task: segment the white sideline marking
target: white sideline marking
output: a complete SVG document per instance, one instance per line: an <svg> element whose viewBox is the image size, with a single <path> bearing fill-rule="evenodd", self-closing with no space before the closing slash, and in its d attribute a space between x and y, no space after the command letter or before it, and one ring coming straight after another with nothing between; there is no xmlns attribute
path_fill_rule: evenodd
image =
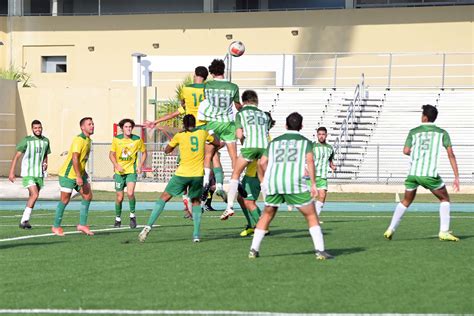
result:
<svg viewBox="0 0 474 316"><path fill-rule="evenodd" d="M100 309L92 310L94 309L80 309L76 310L72 309L0 309L0 314L76 314L80 315L84 314L95 315L257 315L268 316L272 315L287 316L301 316L305 315L324 316L359 315L371 315L371 314L329 313L325 314L321 313L289 313L267 312L224 311L200 310L122 310ZM373 315L396 316L422 316L427 314L391 314L387 313L385 314L372 314ZM447 314L434 314L432 315L447 316Z"/></svg>
<svg viewBox="0 0 474 316"><path fill-rule="evenodd" d="M42 237L55 236L53 233L46 233L48 234L30 235L17 237L4 239L0 239L0 242L12 241L29 239ZM96 229L91 229L92 232L116 231L128 229L131 229L128 227L122 227L120 228L116 228ZM65 232L63 233L67 235L72 234L79 234L83 232L77 231L72 231L70 232ZM144 227L140 225L136 227L139 228ZM153 227L157 226L159 225L153 225L155 226ZM62 238L60 237L58 236L58 238Z"/></svg>

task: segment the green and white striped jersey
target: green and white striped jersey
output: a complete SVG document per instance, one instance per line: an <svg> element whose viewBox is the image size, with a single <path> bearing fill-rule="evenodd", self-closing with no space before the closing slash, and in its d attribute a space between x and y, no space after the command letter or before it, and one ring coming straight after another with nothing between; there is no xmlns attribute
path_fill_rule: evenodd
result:
<svg viewBox="0 0 474 316"><path fill-rule="evenodd" d="M269 118L267 114L253 105L246 105L236 114L236 129L242 128L245 138L243 144L243 148L259 148L266 149L268 145Z"/></svg>
<svg viewBox="0 0 474 316"><path fill-rule="evenodd" d="M431 123L423 123L423 124L409 131L409 133L404 146L411 148L411 152L410 156L411 160L411 166L408 174L414 176L437 177L438 175L438 170L437 170L441 147L447 148L452 146L449 134L444 130Z"/></svg>
<svg viewBox="0 0 474 316"><path fill-rule="evenodd" d="M221 122L225 123L234 121L233 110L232 106L234 102L240 103L239 94L239 87L235 84L223 79L214 79L214 80L207 82L204 87L204 95L209 104L203 112L206 121Z"/></svg>
<svg viewBox="0 0 474 316"><path fill-rule="evenodd" d="M312 152L312 142L296 131L287 131L286 133L272 140L264 154L268 159L268 166L265 173L264 182L268 190L267 195L280 194L294 194L308 192L309 189L304 178L306 161L306 154Z"/></svg>
<svg viewBox="0 0 474 316"><path fill-rule="evenodd" d="M329 162L333 160L334 156L334 151L331 145L324 143L314 142L313 145L313 149L315 168L316 176L327 180L327 176L329 167Z"/></svg>
<svg viewBox="0 0 474 316"><path fill-rule="evenodd" d="M51 153L49 139L45 137L37 137L33 135L24 138L16 145L16 151L24 153L21 166L21 177L43 177L43 162L46 155Z"/></svg>

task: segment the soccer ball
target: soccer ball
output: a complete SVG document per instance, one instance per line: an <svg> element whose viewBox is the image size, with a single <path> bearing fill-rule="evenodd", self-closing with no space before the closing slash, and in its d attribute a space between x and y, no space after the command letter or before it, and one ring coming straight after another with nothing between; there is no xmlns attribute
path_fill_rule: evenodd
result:
<svg viewBox="0 0 474 316"><path fill-rule="evenodd" d="M234 57L239 57L244 54L245 50L245 47L243 43L239 41L235 41L231 43L229 47L229 53Z"/></svg>

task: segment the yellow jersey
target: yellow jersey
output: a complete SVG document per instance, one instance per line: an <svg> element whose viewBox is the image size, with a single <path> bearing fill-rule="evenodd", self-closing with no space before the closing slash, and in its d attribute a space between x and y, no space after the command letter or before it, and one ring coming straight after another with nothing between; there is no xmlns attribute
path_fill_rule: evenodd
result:
<svg viewBox="0 0 474 316"><path fill-rule="evenodd" d="M75 171L73 167L72 158L73 153L79 153L79 164L80 176L82 177L85 173L86 164L88 160L91 147L91 139L82 133L74 138L66 159L59 171L59 176L60 176L75 180L77 176Z"/></svg>
<svg viewBox="0 0 474 316"><path fill-rule="evenodd" d="M183 131L175 134L168 146L175 147L179 146L180 162L175 174L178 176L187 177L202 177L204 174L204 150L206 142L213 142L215 138L211 135L209 135L207 131L203 129L195 129L191 131Z"/></svg>
<svg viewBox="0 0 474 316"><path fill-rule="evenodd" d="M179 107L178 110L181 115L186 114L192 114L196 119L196 126L200 126L205 124L207 122L198 120L198 109L200 104L204 99L204 84L190 84L183 87L181 91L180 99L185 101L184 107L182 106Z"/></svg>
<svg viewBox="0 0 474 316"><path fill-rule="evenodd" d="M139 136L132 134L130 138L125 138L123 134L120 134L113 138L110 150L111 152L115 152L116 158L118 164L123 167L124 171L122 172L115 170L115 173L120 175L129 174L133 174L137 172L136 168L137 164L138 152L145 152L146 148L143 141Z"/></svg>
<svg viewBox="0 0 474 316"><path fill-rule="evenodd" d="M254 160L248 164L247 167L246 171L245 176L250 177L257 177L257 160Z"/></svg>

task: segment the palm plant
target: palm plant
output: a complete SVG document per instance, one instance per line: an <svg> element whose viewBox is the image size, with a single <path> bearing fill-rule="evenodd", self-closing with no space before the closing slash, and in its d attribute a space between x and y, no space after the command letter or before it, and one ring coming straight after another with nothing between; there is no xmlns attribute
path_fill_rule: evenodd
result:
<svg viewBox="0 0 474 316"><path fill-rule="evenodd" d="M22 87L32 87L32 85L30 82L31 75L25 72L23 68L19 68L12 65L7 69L0 69L0 77L1 79L14 80L18 82L22 83Z"/></svg>
<svg viewBox="0 0 474 316"><path fill-rule="evenodd" d="M175 93L174 97L170 98L166 101L162 103L157 106L156 111L156 117L161 117L169 113L175 112L181 104L180 97L183 87L194 82L192 76L188 75L181 83L177 85L175 89ZM175 118L162 123L162 126L175 127L181 127L181 119L179 116Z"/></svg>

